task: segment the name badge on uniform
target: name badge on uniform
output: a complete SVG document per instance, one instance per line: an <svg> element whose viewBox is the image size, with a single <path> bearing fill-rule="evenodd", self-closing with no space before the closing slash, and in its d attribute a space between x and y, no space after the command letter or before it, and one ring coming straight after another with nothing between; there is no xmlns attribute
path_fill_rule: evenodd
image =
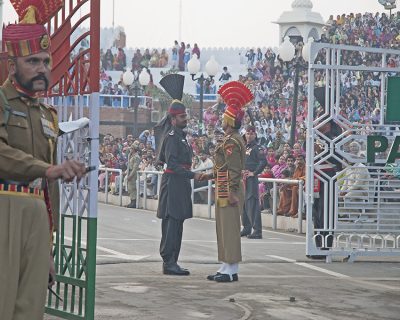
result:
<svg viewBox="0 0 400 320"><path fill-rule="evenodd" d="M41 121L44 135L47 137L55 139L57 138L57 133L56 135L54 124L50 121L44 118L41 118Z"/></svg>

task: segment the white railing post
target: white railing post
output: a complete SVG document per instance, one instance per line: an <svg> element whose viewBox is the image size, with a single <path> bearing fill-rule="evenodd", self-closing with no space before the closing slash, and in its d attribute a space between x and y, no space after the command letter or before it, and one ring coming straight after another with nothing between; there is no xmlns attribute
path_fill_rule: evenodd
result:
<svg viewBox="0 0 400 320"><path fill-rule="evenodd" d="M106 167L105 170L105 203L108 204L108 171Z"/></svg>
<svg viewBox="0 0 400 320"><path fill-rule="evenodd" d="M122 195L123 189L122 191L123 185L123 174L122 169L104 168L99 168L99 172L102 171L106 172L105 173L105 203L108 204L108 188L109 184L108 173L111 172L117 172L119 177L119 184L118 182L119 190L119 205L122 206Z"/></svg>
<svg viewBox="0 0 400 320"><path fill-rule="evenodd" d="M143 173L144 178L143 176L143 195L144 209L147 210L147 174L145 170Z"/></svg>
<svg viewBox="0 0 400 320"><path fill-rule="evenodd" d="M302 214L303 204L303 185L304 183L301 179L298 184L299 188L298 189L298 233L302 233L302 218L303 212Z"/></svg>
<svg viewBox="0 0 400 320"><path fill-rule="evenodd" d="M140 179L141 171L139 171L137 172L136 183L136 190L137 194L136 201L136 208L140 208L139 204L140 202Z"/></svg>
<svg viewBox="0 0 400 320"><path fill-rule="evenodd" d="M276 213L277 205L277 185L275 181L273 183L273 216L272 229L275 230L277 229L277 211Z"/></svg>
<svg viewBox="0 0 400 320"><path fill-rule="evenodd" d="M120 206L122 206L122 202L123 186L123 178L122 169L118 169L119 171L119 178L120 176L119 183L119 200Z"/></svg>

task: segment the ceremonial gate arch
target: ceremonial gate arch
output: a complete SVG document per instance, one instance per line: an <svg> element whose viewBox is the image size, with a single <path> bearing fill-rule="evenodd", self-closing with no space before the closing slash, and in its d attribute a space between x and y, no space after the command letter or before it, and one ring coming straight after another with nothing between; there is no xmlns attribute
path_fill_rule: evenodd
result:
<svg viewBox="0 0 400 320"><path fill-rule="evenodd" d="M58 107L60 122L78 119L86 115L90 120L90 124L72 133L62 135L59 140L58 151L59 161L73 158L83 162L88 166L97 167L86 178L78 183L62 183L60 187L60 219L54 245L57 282L54 288L56 292L64 301L60 301L55 295L48 295L46 313L67 319L94 319L95 299L97 222L97 213L99 126L99 84L100 62L100 0L65 0L64 6L48 24L48 29L51 34L53 63L52 76L53 81L51 85L49 96L50 103Z"/></svg>
<svg viewBox="0 0 400 320"><path fill-rule="evenodd" d="M313 43L311 47L308 75L309 83L308 95L309 103L307 125L308 129L306 145L307 152L306 205L307 228L306 247L306 255L325 255L328 263L335 256L347 257L351 262L358 256L400 256L400 170L398 149L400 142L400 113L392 108L395 103L399 109L400 101L391 87L400 92L399 80L396 76L400 73L400 68L388 64L389 59L400 61L400 51L396 50L336 45L321 43ZM351 103L346 107L346 98L357 94L350 88L357 88L361 90L373 90L376 96L374 108L380 107L381 115L372 124L358 123L348 110L356 110ZM346 75L352 79L354 86L346 86ZM365 93L359 92L360 104L365 101ZM320 223L315 224L319 207L321 214ZM362 79L366 80L360 87L355 84ZM361 152L352 151L354 147L361 147ZM361 104L358 110L369 107ZM320 99L320 107L316 101ZM351 60L351 65L345 62ZM339 128L335 134L334 128Z"/></svg>

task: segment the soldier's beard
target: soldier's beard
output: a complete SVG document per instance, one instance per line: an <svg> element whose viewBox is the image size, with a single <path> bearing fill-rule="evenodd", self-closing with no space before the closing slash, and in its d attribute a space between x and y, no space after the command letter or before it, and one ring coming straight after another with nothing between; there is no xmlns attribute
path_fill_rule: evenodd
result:
<svg viewBox="0 0 400 320"><path fill-rule="evenodd" d="M49 84L49 82L47 78L43 75L39 75L27 81L22 81L22 77L21 77L19 72L17 71L14 76L15 76L15 79L20 86L25 90L29 92L40 91L47 91ZM37 80L41 80L45 82L45 88L40 90L35 90L34 85L34 81L39 81Z"/></svg>

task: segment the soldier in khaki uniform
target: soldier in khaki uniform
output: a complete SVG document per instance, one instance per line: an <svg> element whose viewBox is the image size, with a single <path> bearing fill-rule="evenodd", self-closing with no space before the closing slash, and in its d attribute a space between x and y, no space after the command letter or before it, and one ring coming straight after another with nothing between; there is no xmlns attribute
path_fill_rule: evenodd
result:
<svg viewBox="0 0 400 320"><path fill-rule="evenodd" d="M141 159L137 152L138 152L137 146L133 145L132 144L130 155L128 166L128 174L127 179L128 193L130 197L131 202L127 206L127 208L136 208L137 203L137 173L139 169L139 166Z"/></svg>
<svg viewBox="0 0 400 320"><path fill-rule="evenodd" d="M226 110L223 117L223 129L225 133L223 141L218 144L215 151L214 162L214 172L211 174L204 174L202 179L206 179L215 178L216 194L216 226L218 249L218 259L222 264L217 273L207 277L208 280L213 280L217 282L225 282L238 281L238 275L239 263L242 259L241 253L240 218L242 214L244 201L244 193L242 179L242 171L244 170L246 149L244 141L239 132L244 114L242 108L253 99L251 92L246 86L239 82L234 81L226 84L220 88L219 93L223 99L227 106Z"/></svg>
<svg viewBox="0 0 400 320"><path fill-rule="evenodd" d="M0 88L0 319L5 320L42 320L49 277L49 271L54 277L54 267L51 251L50 227L52 223L49 184L54 183L59 178L69 181L76 177L80 179L86 172L85 166L77 161L68 161L60 165L55 165L56 141L58 134L57 116L55 110L51 107L39 102L38 93L47 90L50 77L51 63L49 37L45 27L33 20L24 19L25 24L12 24L7 26L3 32L3 40L7 47L9 77ZM35 7L27 11L27 16L35 18Z"/></svg>

